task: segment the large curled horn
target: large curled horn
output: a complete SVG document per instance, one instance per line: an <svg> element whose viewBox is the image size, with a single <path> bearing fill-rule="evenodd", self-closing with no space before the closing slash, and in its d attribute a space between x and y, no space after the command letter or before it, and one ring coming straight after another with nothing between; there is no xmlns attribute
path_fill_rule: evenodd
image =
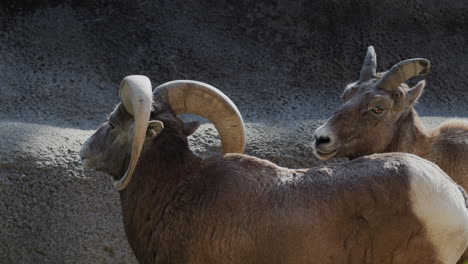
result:
<svg viewBox="0 0 468 264"><path fill-rule="evenodd" d="M367 50L367 53L360 73L359 82L365 82L375 75L376 72L377 62L376 54L374 49L373 46L369 46Z"/></svg>
<svg viewBox="0 0 468 264"><path fill-rule="evenodd" d="M396 89L400 84L409 79L416 76L428 74L430 69L430 64L429 60L420 58L411 59L402 61L393 66L382 78L376 85L382 89L389 91Z"/></svg>
<svg viewBox="0 0 468 264"><path fill-rule="evenodd" d="M138 75L132 75L124 78L120 87L120 94L122 103L128 113L133 116L135 120L134 125L134 135L131 158L129 165L126 172L122 178L114 182L114 187L119 190L123 190L129 183L140 156L147 129L151 111L152 99L151 82L146 76Z"/></svg>
<svg viewBox="0 0 468 264"><path fill-rule="evenodd" d="M189 113L198 115L208 119L214 124L221 138L222 149L223 153L243 153L245 149L245 139L244 124L240 113L232 101L220 91L214 87L205 83L188 80L178 80L165 83L161 85L154 90L154 95L163 99L172 109L176 115Z"/></svg>

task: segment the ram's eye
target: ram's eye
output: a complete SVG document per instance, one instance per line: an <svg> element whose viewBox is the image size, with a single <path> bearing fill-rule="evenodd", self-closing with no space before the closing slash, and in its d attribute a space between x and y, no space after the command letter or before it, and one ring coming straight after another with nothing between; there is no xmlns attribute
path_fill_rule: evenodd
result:
<svg viewBox="0 0 468 264"><path fill-rule="evenodd" d="M376 114L380 114L383 113L384 109L380 107L375 107L370 110Z"/></svg>
<svg viewBox="0 0 468 264"><path fill-rule="evenodd" d="M114 129L116 127L111 123L109 122L108 124L111 129Z"/></svg>

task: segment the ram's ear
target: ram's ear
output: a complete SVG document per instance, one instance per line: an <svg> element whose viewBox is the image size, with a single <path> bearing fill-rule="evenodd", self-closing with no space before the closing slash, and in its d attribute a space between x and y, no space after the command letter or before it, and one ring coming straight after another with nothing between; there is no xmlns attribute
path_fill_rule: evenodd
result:
<svg viewBox="0 0 468 264"><path fill-rule="evenodd" d="M147 137L151 137L153 138L157 136L163 129L164 128L164 124L161 121L157 120L152 120L148 122L147 135Z"/></svg>
<svg viewBox="0 0 468 264"><path fill-rule="evenodd" d="M415 103L422 93L426 84L425 80L419 82L407 92L407 99L409 103L409 105L411 105Z"/></svg>
<svg viewBox="0 0 468 264"><path fill-rule="evenodd" d="M186 136L189 136L195 132L199 127L201 125L200 122L196 121L193 121L189 122L184 122L183 131Z"/></svg>

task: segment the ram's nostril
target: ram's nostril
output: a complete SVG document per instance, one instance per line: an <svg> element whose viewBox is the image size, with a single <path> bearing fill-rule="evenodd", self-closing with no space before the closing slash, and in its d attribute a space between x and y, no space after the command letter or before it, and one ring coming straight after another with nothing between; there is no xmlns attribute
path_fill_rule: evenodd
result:
<svg viewBox="0 0 468 264"><path fill-rule="evenodd" d="M316 139L316 145L325 144L330 142L330 138L326 136L324 137L325 136L321 136L317 138Z"/></svg>

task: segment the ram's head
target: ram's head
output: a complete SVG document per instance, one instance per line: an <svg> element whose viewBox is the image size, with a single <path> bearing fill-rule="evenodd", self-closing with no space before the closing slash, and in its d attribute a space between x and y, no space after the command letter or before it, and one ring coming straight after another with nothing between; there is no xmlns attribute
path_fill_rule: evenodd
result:
<svg viewBox="0 0 468 264"><path fill-rule="evenodd" d="M105 172L119 179L114 184L119 191L127 186L138 163L139 157L145 153L144 145L152 145L153 141L164 140L169 145L164 151L170 150L170 144L175 139L187 142L187 136L194 132L200 125L196 122L184 123L177 115L188 113L200 115L213 122L220 135L224 153L243 153L245 144L244 126L242 118L238 110L231 100L216 88L204 83L193 81L184 80L169 82L157 87L152 94L150 81L146 76L132 75L123 79L120 89L121 102L115 109L108 118L84 144L80 152L81 159L84 167Z"/></svg>

